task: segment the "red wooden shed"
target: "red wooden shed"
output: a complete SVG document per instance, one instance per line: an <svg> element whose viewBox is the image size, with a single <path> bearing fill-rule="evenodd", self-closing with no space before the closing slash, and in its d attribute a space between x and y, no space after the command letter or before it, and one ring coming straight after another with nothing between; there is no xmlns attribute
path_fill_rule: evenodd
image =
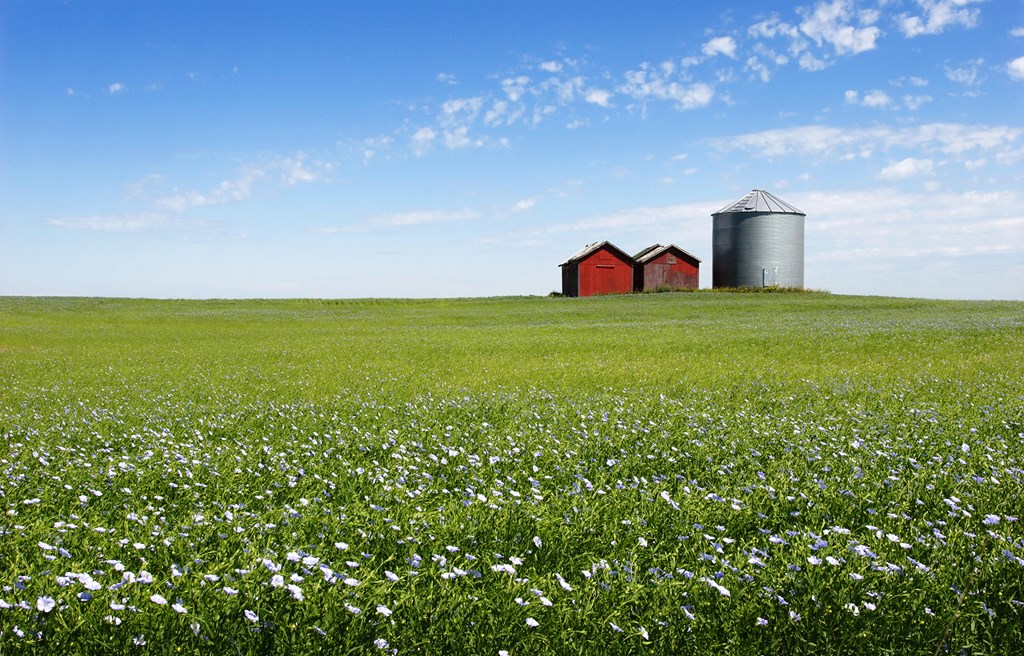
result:
<svg viewBox="0 0 1024 656"><path fill-rule="evenodd" d="M699 267L701 260L674 245L663 246L658 243L643 250L634 257L636 263L634 271L634 291L654 291L660 289L699 289Z"/></svg>
<svg viewBox="0 0 1024 656"><path fill-rule="evenodd" d="M562 272L563 296L588 296L601 294L630 293L633 289L634 265L633 258L607 241L591 243L560 265Z"/></svg>

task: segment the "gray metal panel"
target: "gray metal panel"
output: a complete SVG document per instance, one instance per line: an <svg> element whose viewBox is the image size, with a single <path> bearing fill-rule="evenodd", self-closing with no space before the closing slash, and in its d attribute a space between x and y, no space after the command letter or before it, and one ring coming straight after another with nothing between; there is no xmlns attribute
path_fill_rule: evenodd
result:
<svg viewBox="0 0 1024 656"><path fill-rule="evenodd" d="M762 287L765 283L765 268L777 269L775 280L777 285L785 287L804 287L804 215L787 213L754 213L747 210L735 213L718 213L713 216L713 287Z"/></svg>

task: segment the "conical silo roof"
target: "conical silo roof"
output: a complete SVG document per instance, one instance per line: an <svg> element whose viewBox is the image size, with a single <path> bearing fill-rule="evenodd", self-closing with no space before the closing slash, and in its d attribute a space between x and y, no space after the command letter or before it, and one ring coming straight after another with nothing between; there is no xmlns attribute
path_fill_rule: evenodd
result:
<svg viewBox="0 0 1024 656"><path fill-rule="evenodd" d="M771 194L763 190L755 189L745 196L716 212L712 216L718 214L747 212L754 213L773 213L805 215L802 211Z"/></svg>

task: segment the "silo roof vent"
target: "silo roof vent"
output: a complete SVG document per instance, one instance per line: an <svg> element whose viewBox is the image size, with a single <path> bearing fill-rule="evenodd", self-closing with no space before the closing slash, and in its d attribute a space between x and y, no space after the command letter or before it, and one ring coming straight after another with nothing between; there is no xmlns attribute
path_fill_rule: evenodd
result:
<svg viewBox="0 0 1024 656"><path fill-rule="evenodd" d="M747 212L756 213L776 213L805 215L800 210L764 190L755 189L745 196L715 213L716 214Z"/></svg>

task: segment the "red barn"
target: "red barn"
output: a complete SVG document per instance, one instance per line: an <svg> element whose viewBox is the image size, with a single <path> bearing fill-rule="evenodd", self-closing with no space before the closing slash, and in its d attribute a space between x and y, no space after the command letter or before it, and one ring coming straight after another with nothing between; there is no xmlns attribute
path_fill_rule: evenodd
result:
<svg viewBox="0 0 1024 656"><path fill-rule="evenodd" d="M586 296L619 293L629 293L633 290L634 262L630 256L607 241L589 244L560 265L562 272L562 287L564 296Z"/></svg>
<svg viewBox="0 0 1024 656"><path fill-rule="evenodd" d="M635 256L634 291L654 291L660 289L697 289L699 285L699 270L700 260L675 245L664 246L656 244L643 250Z"/></svg>

